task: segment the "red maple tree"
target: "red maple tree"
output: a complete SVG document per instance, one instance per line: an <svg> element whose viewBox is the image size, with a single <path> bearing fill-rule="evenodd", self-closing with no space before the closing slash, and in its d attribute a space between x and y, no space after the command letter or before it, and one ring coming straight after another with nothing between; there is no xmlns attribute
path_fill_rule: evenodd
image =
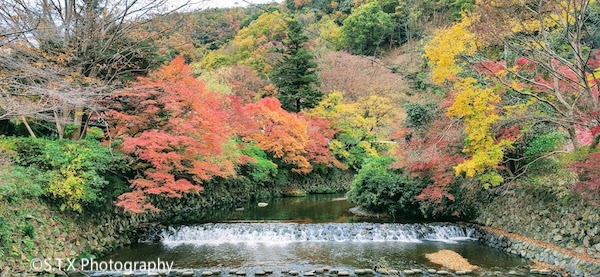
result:
<svg viewBox="0 0 600 277"><path fill-rule="evenodd" d="M216 176L226 177L235 174L235 161L229 157L223 147L233 133L227 122L229 116L224 110L224 100L206 89L204 84L194 77L191 70L182 57L178 57L146 78L139 78L132 87L116 93L113 98L115 103L114 109L109 112L115 126L113 135L123 139L121 150L135 157L139 162L138 167L143 169L131 183L132 192L125 193L118 198L117 205L132 213L139 213L158 209L147 200L147 195L160 195L168 197L179 197L188 192L199 193L202 189L200 184Z"/></svg>

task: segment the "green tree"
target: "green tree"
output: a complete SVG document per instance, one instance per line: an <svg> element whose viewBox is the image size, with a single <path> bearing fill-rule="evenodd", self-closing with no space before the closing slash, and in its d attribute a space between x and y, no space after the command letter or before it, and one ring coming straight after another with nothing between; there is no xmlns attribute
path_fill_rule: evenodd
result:
<svg viewBox="0 0 600 277"><path fill-rule="evenodd" d="M308 41L308 37L304 35L302 24L295 20L288 22L288 38L283 41L282 57L275 65L272 72L272 78L274 83L279 89L278 97L284 109L293 112L298 112L305 108L312 108L322 99L323 93L315 89L318 84L317 65L312 54L305 48L304 43Z"/></svg>
<svg viewBox="0 0 600 277"><path fill-rule="evenodd" d="M363 55L372 55L376 54L378 48L392 33L394 26L390 15L383 12L381 8L377 2L372 2L361 6L347 18L343 22L342 33L346 48L354 54Z"/></svg>

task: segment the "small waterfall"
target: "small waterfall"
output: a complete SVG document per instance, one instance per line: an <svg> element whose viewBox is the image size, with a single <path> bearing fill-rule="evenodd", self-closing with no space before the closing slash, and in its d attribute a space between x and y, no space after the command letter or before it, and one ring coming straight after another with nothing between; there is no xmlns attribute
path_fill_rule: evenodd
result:
<svg viewBox="0 0 600 277"><path fill-rule="evenodd" d="M181 244L210 245L216 245L226 243L245 243L284 244L296 242L397 242L418 243L424 241L439 241L449 243L466 240L476 240L478 236L474 229L454 224L387 224L365 223L336 223L314 224L276 223L212 223L192 226L171 227L164 230L161 235L161 241L164 245L173 246Z"/></svg>

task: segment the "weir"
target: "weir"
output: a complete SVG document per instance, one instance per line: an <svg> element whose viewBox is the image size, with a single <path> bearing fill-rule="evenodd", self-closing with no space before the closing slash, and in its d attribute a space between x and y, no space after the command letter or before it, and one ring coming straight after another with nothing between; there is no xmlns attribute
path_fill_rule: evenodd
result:
<svg viewBox="0 0 600 277"><path fill-rule="evenodd" d="M200 245L216 245L229 243L266 244L285 244L299 242L395 242L418 243L425 241L433 241L451 243L468 240L477 240L478 234L474 229L456 224L428 224L424 223L414 224L372 223L334 223L312 224L282 223L210 223L191 226L170 227L164 230L161 235L161 243L167 246L174 246L183 244Z"/></svg>

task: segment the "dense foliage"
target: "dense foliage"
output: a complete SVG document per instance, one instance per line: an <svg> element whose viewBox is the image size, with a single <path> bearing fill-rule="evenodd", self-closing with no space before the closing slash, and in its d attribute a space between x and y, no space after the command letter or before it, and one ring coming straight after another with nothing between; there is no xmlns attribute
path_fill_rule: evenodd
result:
<svg viewBox="0 0 600 277"><path fill-rule="evenodd" d="M295 0L236 8L205 9L197 11L169 10L164 1L4 1L0 9L0 136L0 263L27 270L31 259L43 255L74 258L91 249L106 251L104 245L116 243L97 239L95 231L121 233L145 221L167 216L177 221L202 208L278 196L303 196L309 193L348 192L350 201L367 209L399 217L449 219L470 219L477 215L474 206L517 186L537 195L541 205L600 207L600 153L600 91L600 6L598 0L500 1L448 0ZM132 219L129 226L113 223L116 217Z"/></svg>
<svg viewBox="0 0 600 277"><path fill-rule="evenodd" d="M597 36L598 6L596 1L546 1L531 5L509 1L499 1L494 3L483 2L473 8L472 12L451 26L437 30L425 48L425 55L432 70L433 82L447 89L447 116L454 117L464 124L465 138L462 154L464 158L453 166L457 176L464 174L468 178L475 177L478 183L486 187L499 185L526 177L537 179L539 175L568 176L564 160L569 159L569 152L581 152L580 148L589 149L592 153L598 144L598 87ZM567 180L565 187L551 189L564 197L580 189L585 182L576 184ZM585 177L584 163L576 163L581 177L586 181L593 177ZM566 137L571 147L560 145ZM591 190L597 194L597 188L583 185Z"/></svg>
<svg viewBox="0 0 600 277"><path fill-rule="evenodd" d="M118 205L134 212L142 212L147 209L156 209L145 201L146 194L165 195L172 197L181 197L181 193L202 191L199 184L215 176L226 177L235 174L235 163L226 151L227 143L232 132L231 128L224 123L227 119L227 115L223 110L224 103L215 93L207 91L199 80L194 78L190 68L184 64L183 58L179 57L146 78L141 79L131 88L115 94L116 105L110 116L115 119L115 135L123 138L122 150L126 153L135 156L143 169L140 177L132 182L133 191L122 195Z"/></svg>
<svg viewBox="0 0 600 277"><path fill-rule="evenodd" d="M160 6L160 1L143 9L145 16L129 18L133 14L111 14L106 11L123 3L108 1L107 6L51 7L44 1L35 2L50 12L46 19L24 7L0 9L0 17L11 23L0 28L8 40L0 42L0 112L0 130L11 137L2 137L2 154L14 170L1 171L13 185L0 187L2 200L37 196L64 209L83 213L100 205L136 213L159 210L156 203L189 197L203 197L203 192L223 190L223 183L261 191L276 188L298 196L306 193L294 185L341 174L358 174L350 192L351 200L365 207L398 215L466 217L472 213L468 201L481 188L492 188L519 181L546 188L553 175L565 181L549 190L569 200L577 196L597 206L597 196L596 149L600 141L600 100L598 94L600 40L597 31L600 13L596 0L543 1L538 3L507 1L437 0L298 0L259 6L152 15ZM9 16L11 11L25 15L21 19ZM129 179L130 187L123 186L119 179ZM45 23L34 27L31 22Z"/></svg>
<svg viewBox="0 0 600 277"><path fill-rule="evenodd" d="M408 218L459 218L468 219L474 216L475 212L474 204L468 190L457 184L451 184L449 191L453 197L445 197L438 201L432 201L419 196L425 192L431 181L429 177L423 176L416 178L404 169L396 169L392 168L393 158L386 156L368 159L356 176L348 193L349 199L372 211L388 213L395 217Z"/></svg>
<svg viewBox="0 0 600 277"><path fill-rule="evenodd" d="M584 161L577 162L571 165L579 173L580 179L575 185L575 189L583 198L597 206L600 206L600 194L597 192L600 191L600 153L590 154Z"/></svg>

